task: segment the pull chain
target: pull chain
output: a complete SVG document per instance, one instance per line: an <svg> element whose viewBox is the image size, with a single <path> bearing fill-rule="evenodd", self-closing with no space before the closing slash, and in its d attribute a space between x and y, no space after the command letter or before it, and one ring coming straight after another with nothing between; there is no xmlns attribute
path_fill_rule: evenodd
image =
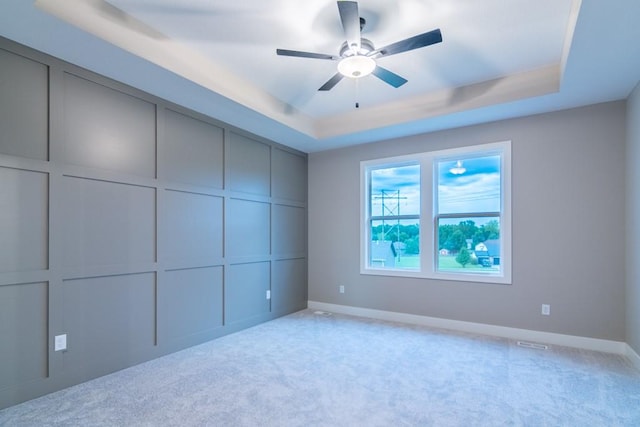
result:
<svg viewBox="0 0 640 427"><path fill-rule="evenodd" d="M355 108L358 109L359 107L358 96L359 98L359 79L356 78L355 81Z"/></svg>

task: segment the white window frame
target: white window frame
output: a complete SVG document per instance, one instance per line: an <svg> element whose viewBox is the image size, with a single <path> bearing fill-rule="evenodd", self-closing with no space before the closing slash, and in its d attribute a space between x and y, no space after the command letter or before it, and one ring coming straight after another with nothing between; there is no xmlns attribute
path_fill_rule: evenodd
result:
<svg viewBox="0 0 640 427"><path fill-rule="evenodd" d="M360 273L366 275L392 276L503 284L511 284L512 251L511 246L511 141L498 142L401 156L364 161L360 162ZM438 161L450 159L462 159L493 154L501 154L501 204L500 227L501 253L501 270L499 274L456 272L441 272L436 270L436 258L437 250L436 241L437 173L436 166ZM421 206L419 223L420 231L420 266L419 270L392 268L382 268L369 265L370 236L370 211L369 171L385 166L395 167L414 163L420 165Z"/></svg>

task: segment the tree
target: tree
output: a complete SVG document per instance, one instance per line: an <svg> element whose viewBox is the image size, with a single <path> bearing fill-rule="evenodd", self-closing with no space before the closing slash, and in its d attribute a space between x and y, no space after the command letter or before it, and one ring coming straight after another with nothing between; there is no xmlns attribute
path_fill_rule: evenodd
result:
<svg viewBox="0 0 640 427"><path fill-rule="evenodd" d="M450 248L446 246L447 242L456 230L457 226L450 224L446 224L438 226L438 250L445 248L451 250Z"/></svg>
<svg viewBox="0 0 640 427"><path fill-rule="evenodd" d="M405 253L408 254L418 254L419 252L419 238L417 235L416 237L410 238L405 241Z"/></svg>
<svg viewBox="0 0 640 427"><path fill-rule="evenodd" d="M464 246L466 249L466 239L464 235L460 230L456 230L447 240L443 247L452 252L457 251Z"/></svg>
<svg viewBox="0 0 640 427"><path fill-rule="evenodd" d="M469 252L466 246L462 246L457 256L456 257L456 262L457 262L464 268L471 261L471 257Z"/></svg>
<svg viewBox="0 0 640 427"><path fill-rule="evenodd" d="M485 237L485 241L488 240L498 239L500 235L500 229L498 220L492 220L486 223L487 224L482 225L481 230Z"/></svg>
<svg viewBox="0 0 640 427"><path fill-rule="evenodd" d="M380 241L389 240L388 236L386 235L390 232L391 228L391 225L387 224L384 225L380 224L372 227L371 236L373 241L377 241L378 240Z"/></svg>
<svg viewBox="0 0 640 427"><path fill-rule="evenodd" d="M409 225L403 226L401 227L408 236L408 238L415 237L419 236L419 225L417 224L411 224L413 225Z"/></svg>
<svg viewBox="0 0 640 427"><path fill-rule="evenodd" d="M458 229L462 232L466 239L472 239L475 233L477 232L478 228L473 220L464 220L466 221L461 221L458 225Z"/></svg>

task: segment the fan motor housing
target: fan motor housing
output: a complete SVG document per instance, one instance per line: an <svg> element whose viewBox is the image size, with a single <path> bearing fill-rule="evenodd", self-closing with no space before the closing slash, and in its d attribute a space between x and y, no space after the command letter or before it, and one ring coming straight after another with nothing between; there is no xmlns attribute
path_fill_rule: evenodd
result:
<svg viewBox="0 0 640 427"><path fill-rule="evenodd" d="M361 37L361 46L358 52L353 53L353 51L346 41L342 45L340 49L339 54L342 58L351 56L356 55L365 55L374 50L374 44L369 40Z"/></svg>

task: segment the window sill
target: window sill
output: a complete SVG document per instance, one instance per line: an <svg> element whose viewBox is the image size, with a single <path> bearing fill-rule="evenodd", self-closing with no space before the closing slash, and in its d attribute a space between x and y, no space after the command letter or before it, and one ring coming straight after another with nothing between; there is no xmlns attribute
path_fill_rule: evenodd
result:
<svg viewBox="0 0 640 427"><path fill-rule="evenodd" d="M512 285L510 277L494 275L486 275L466 273L454 274L450 273L413 271L411 270L387 269L364 268L360 270L360 275L383 276L392 277L411 278L437 280L491 284L508 285Z"/></svg>

